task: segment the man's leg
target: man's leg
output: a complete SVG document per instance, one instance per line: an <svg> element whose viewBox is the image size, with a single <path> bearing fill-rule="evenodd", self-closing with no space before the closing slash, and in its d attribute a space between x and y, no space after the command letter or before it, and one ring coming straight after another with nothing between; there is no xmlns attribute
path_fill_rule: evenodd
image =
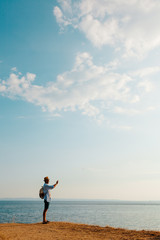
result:
<svg viewBox="0 0 160 240"><path fill-rule="evenodd" d="M44 209L43 214L43 223L47 222L46 218L46 214L48 209Z"/></svg>
<svg viewBox="0 0 160 240"><path fill-rule="evenodd" d="M44 205L43 218L43 223L47 223L48 221L46 219L46 214L49 207L49 201L48 203L45 199L44 201Z"/></svg>

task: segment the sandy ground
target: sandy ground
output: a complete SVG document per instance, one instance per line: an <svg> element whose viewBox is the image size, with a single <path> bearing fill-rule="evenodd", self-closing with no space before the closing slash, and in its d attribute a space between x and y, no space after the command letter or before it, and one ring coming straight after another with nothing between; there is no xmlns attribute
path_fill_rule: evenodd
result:
<svg viewBox="0 0 160 240"><path fill-rule="evenodd" d="M129 230L107 227L102 227L90 225L70 223L64 222L51 222L47 224L38 223L34 224L18 224L14 223L0 224L0 240L8 240L12 239L17 240L36 240L34 239L43 240L71 240L92 240L96 239L97 240L101 239L106 240L143 240L153 239L156 240L160 240L160 232L150 231L137 231Z"/></svg>

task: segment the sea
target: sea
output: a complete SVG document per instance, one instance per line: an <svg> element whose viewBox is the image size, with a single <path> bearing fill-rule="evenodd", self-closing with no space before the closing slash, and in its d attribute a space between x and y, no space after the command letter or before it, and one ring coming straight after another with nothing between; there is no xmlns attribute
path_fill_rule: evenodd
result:
<svg viewBox="0 0 160 240"><path fill-rule="evenodd" d="M160 230L160 202L145 202L123 201L115 201L93 200L57 200L53 199L50 205L49 209L47 213L47 219L50 221L58 221L89 224L91 225L108 226L119 228L139 230ZM42 200L0 200L0 223L33 223L42 222L42 216L44 204Z"/></svg>

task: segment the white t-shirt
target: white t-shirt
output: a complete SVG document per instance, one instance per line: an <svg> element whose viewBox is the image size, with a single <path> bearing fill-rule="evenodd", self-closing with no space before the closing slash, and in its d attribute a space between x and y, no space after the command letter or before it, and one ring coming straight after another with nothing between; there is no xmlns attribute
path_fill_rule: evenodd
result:
<svg viewBox="0 0 160 240"><path fill-rule="evenodd" d="M53 189L54 187L54 185L49 185L45 183L44 182L43 188L45 196L44 195L44 200L46 200L48 202L52 201L51 200L51 194L50 189Z"/></svg>

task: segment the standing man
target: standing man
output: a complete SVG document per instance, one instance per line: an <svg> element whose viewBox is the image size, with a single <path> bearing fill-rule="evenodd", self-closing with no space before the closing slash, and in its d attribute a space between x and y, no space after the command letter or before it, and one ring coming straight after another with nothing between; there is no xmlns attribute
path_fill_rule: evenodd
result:
<svg viewBox="0 0 160 240"><path fill-rule="evenodd" d="M49 179L50 178L46 177L44 178L44 182L45 182L43 186L44 196L44 204L43 219L43 224L47 224L49 221L46 220L46 214L49 207L50 202L51 200L51 196L50 189L51 189L55 188L58 183L58 181L55 181L57 182L53 185L48 185L49 183Z"/></svg>

